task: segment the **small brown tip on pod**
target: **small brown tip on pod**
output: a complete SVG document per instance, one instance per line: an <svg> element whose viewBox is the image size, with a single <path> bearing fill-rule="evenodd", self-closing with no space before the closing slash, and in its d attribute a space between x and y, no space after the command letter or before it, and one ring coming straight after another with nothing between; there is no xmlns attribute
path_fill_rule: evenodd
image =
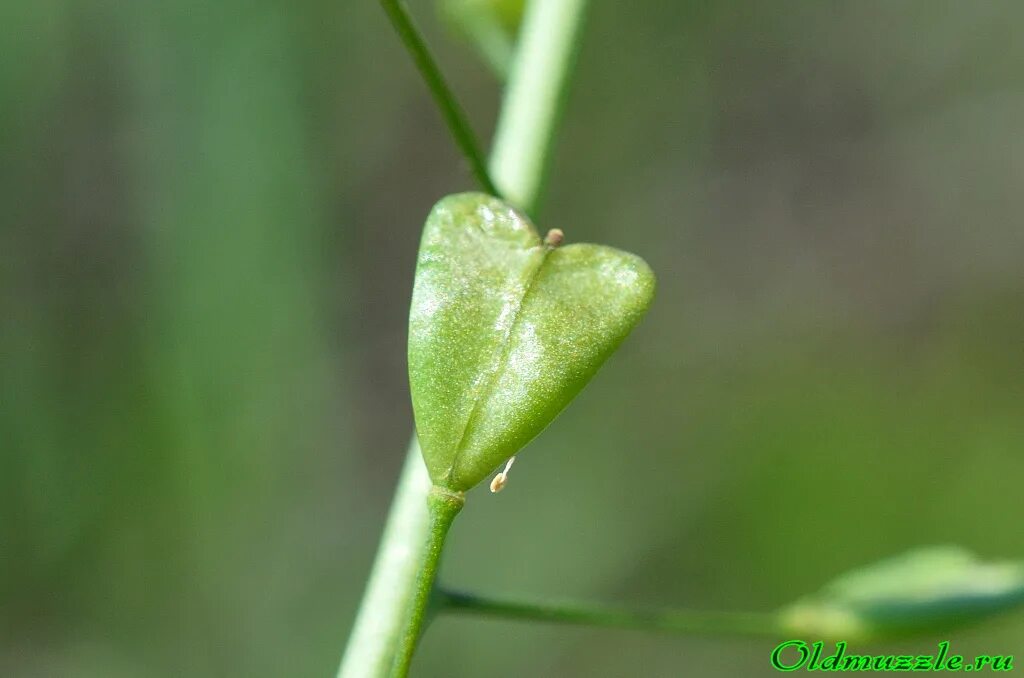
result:
<svg viewBox="0 0 1024 678"><path fill-rule="evenodd" d="M560 229L550 229L544 239L545 244L550 247L555 248L561 245L564 239L564 232Z"/></svg>

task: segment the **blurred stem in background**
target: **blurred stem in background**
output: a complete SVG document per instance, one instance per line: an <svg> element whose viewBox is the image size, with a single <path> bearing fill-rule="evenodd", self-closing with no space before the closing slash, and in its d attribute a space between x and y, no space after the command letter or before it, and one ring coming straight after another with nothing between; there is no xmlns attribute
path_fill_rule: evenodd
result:
<svg viewBox="0 0 1024 678"><path fill-rule="evenodd" d="M528 3L520 31L520 42L509 78L495 137L490 166L491 175L506 199L536 219L556 127L562 111L568 90L567 84L579 45L579 34L587 0L534 0Z"/></svg>
<svg viewBox="0 0 1024 678"><path fill-rule="evenodd" d="M502 192L529 214L535 216L545 166L564 98L563 92L573 60L586 4L585 0L534 0L528 4L499 122L490 167ZM429 486L419 447L414 437L398 484L387 523L364 597L338 674L339 678L367 678L388 675L416 593L420 566L426 561L432 544L427 504ZM401 27L398 31L422 71L432 60L398 0L381 0L394 22L397 15ZM436 99L450 98L435 66L428 66L425 70L437 73L437 80L431 87ZM440 103L443 112L460 111L454 101ZM481 179L484 190L492 189Z"/></svg>

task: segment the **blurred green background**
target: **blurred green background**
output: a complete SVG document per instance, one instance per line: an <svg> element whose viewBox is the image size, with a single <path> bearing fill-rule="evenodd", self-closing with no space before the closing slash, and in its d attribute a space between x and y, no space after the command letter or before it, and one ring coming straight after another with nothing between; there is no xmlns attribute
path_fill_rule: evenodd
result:
<svg viewBox="0 0 1024 678"><path fill-rule="evenodd" d="M5 0L0 5L0 341L0 675L22 677L333 676L362 591L412 424L405 372L405 324L419 229L435 199L473 186L424 89L376 2L303 1ZM774 609L847 569L925 543L959 543L991 558L1024 557L1020 483L1024 467L1024 44L1019 38L1024 5L1014 2L658 2L592 4L540 227L562 227L570 241L601 241L642 254L659 275L659 297L645 322L569 410L522 454L504 494L475 490L452 535L443 578L477 590L713 609ZM415 667L422 676L589 676L769 676L770 641L697 639L444 617L428 632ZM492 132L500 86L468 47L447 31L430 2L410 3L482 135ZM1008 655L1020 650L1024 614L952 636L957 651ZM901 654L935 647L924 641L889 648Z"/></svg>

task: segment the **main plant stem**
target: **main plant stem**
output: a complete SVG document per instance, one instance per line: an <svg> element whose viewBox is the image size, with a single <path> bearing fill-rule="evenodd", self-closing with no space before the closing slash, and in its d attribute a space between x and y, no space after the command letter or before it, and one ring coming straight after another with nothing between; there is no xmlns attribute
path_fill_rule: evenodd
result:
<svg viewBox="0 0 1024 678"><path fill-rule="evenodd" d="M560 110L586 0L531 0L528 4L496 134L496 146L489 163L498 188L523 210L535 216L546 162ZM401 474L371 575L338 674L338 678L385 678L405 675L392 670L408 670L408 660L398 660L400 642L408 630L413 601L418 599L425 553L430 547L431 521L426 503L431 489L419 448L414 436ZM410 22L403 22L402 38L411 49L409 31L414 35L417 63L423 71L421 60L427 49ZM451 111L459 111L449 93L442 96L451 100L440 107L447 117ZM482 189L493 192L493 187L481 180ZM436 98L448 89L431 89ZM464 138L458 140L465 153ZM471 166L477 166L473 158L468 156ZM430 583L436 575L436 561Z"/></svg>

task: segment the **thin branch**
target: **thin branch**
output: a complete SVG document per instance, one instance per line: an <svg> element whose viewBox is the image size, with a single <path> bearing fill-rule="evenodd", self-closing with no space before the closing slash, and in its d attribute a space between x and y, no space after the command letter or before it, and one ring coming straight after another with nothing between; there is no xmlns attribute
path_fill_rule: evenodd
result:
<svg viewBox="0 0 1024 678"><path fill-rule="evenodd" d="M430 91L457 145L469 163L472 173L484 191L495 196L500 196L488 172L485 159L467 117L444 78L436 62L429 51L424 40L412 20L402 0L380 0L382 6L411 56Z"/></svg>
<svg viewBox="0 0 1024 678"><path fill-rule="evenodd" d="M478 614L511 619L684 634L752 637L777 637L782 633L776 614L763 613L679 610L629 609L589 603L519 601L458 592L444 591L439 597L440 611Z"/></svg>

